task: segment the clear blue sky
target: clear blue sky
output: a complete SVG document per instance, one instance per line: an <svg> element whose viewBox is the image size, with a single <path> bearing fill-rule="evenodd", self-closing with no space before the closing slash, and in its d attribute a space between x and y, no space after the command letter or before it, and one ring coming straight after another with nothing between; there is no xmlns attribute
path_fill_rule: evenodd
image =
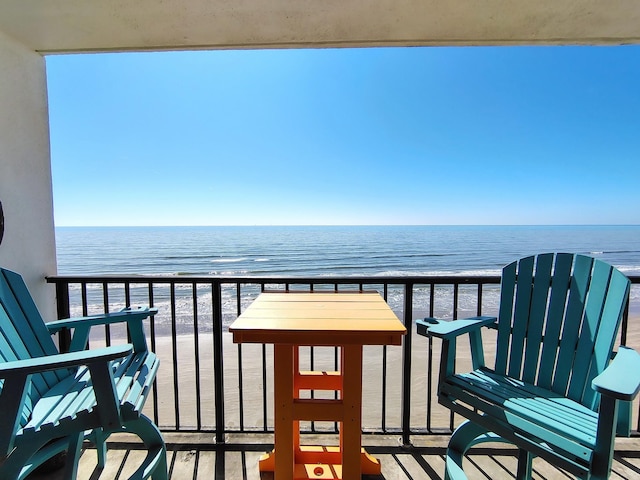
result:
<svg viewBox="0 0 640 480"><path fill-rule="evenodd" d="M55 218L57 225L196 225L401 224L640 224L640 46L617 47L399 48L183 52L46 56L50 115Z"/></svg>

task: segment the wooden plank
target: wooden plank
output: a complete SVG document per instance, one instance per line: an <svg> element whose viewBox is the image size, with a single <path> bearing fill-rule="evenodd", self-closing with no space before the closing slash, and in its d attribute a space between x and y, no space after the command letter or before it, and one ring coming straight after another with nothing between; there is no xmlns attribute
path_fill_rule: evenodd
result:
<svg viewBox="0 0 640 480"><path fill-rule="evenodd" d="M132 353L116 364L118 366L113 373L114 380L116 387L117 396L119 399L123 399L129 389L133 384L134 380L145 363L145 354L134 354Z"/></svg>
<svg viewBox="0 0 640 480"><path fill-rule="evenodd" d="M0 302L4 313L0 319L0 330L11 347L9 355L13 352L16 359L26 359L34 357L40 357L57 353L55 346L46 328L45 338L37 339L30 327L31 320L25 316L8 283L4 281L7 272L3 270L0 276ZM37 389L38 397L49 387L66 376L65 372L47 372L39 375L42 380L34 379Z"/></svg>
<svg viewBox="0 0 640 480"><path fill-rule="evenodd" d="M550 392L545 392L527 384L522 385L515 383L511 385L507 383L497 383L477 376L465 376L468 382L472 383L474 389L469 391L493 402L497 405L514 404L523 414L528 411L533 414L547 416L551 421L564 425L563 430L574 428L579 432L594 437L597 424L597 414L578 403L562 397L556 398L548 396ZM464 382L459 383L453 380L449 383L458 385L462 388L466 388ZM591 440L587 444L592 446L593 440Z"/></svg>
<svg viewBox="0 0 640 480"><path fill-rule="evenodd" d="M213 478L224 478L225 473L222 469L222 475L218 475L216 468L217 458L218 454L215 452L206 451L198 449L196 445L194 445L194 451L197 455L190 457L187 460L197 461L195 473L195 480L210 480ZM244 469L242 464L238 465L234 462L235 466L234 471L245 473L247 469L245 464ZM222 449L219 455L224 458L225 455L231 455L231 452L224 452ZM251 470L258 471L257 467L249 469ZM228 462L223 461L223 466ZM230 474L229 478L233 478L232 474Z"/></svg>
<svg viewBox="0 0 640 480"><path fill-rule="evenodd" d="M275 446L277 450L275 457L275 469L278 473L278 478L284 480L293 480L294 458L294 423L293 412L294 390L293 376L294 360L294 346L278 344L274 346L274 372L277 372L274 379L274 425Z"/></svg>
<svg viewBox="0 0 640 480"><path fill-rule="evenodd" d="M513 318L513 331L511 337L511 343L509 351L509 361L507 373L510 377L521 378L522 366L522 360L528 325L530 307L531 303L531 286L533 282L534 265L535 257L527 257L519 260L517 279L516 294Z"/></svg>
<svg viewBox="0 0 640 480"><path fill-rule="evenodd" d="M565 395L569 384L569 378L574 361L577 342L589 285L593 258L577 255L574 262L565 316L557 359L555 375L552 384L552 390Z"/></svg>
<svg viewBox="0 0 640 480"><path fill-rule="evenodd" d="M147 398L151 391L155 377L159 368L160 362L155 354L149 353L146 356L144 365L137 373L135 382L122 405L127 407L134 412L141 412Z"/></svg>
<svg viewBox="0 0 640 480"><path fill-rule="evenodd" d="M526 349L524 359L523 374L522 378L525 382L534 383L537 375L539 357L542 344L542 336L544 323L548 302L549 293L551 285L551 272L554 258L554 254L544 254L537 257L529 317L528 326L526 334Z"/></svg>
<svg viewBox="0 0 640 480"><path fill-rule="evenodd" d="M343 377L342 400L344 404L344 417L340 432L340 449L342 453L342 479L359 479L361 474L361 458L360 460L362 420L361 412L362 408L362 363L363 347L359 345L342 347L342 371Z"/></svg>
<svg viewBox="0 0 640 480"><path fill-rule="evenodd" d="M25 428L25 433L33 433L44 425L50 424L54 425L64 418L74 415L80 410L77 406L79 404L86 404L88 396L93 393L91 389L83 388L90 381L90 374L88 368L82 367L75 377L69 377L55 386L42 398L34 408L33 415L29 423ZM95 396L93 396L90 404L95 404Z"/></svg>
<svg viewBox="0 0 640 480"><path fill-rule="evenodd" d="M497 349L496 354L495 370L499 373L503 374L507 374L507 364L511 333L513 306L516 282L516 274L517 262L513 262L503 268L502 274L500 296L500 303L498 323Z"/></svg>
<svg viewBox="0 0 640 480"><path fill-rule="evenodd" d="M328 299L333 302L363 302L372 301L380 294L376 291L350 292L324 292L316 291L314 292L265 292L260 295L260 302L268 302L272 301L280 303L284 301L289 302L297 302L324 301Z"/></svg>
<svg viewBox="0 0 640 480"><path fill-rule="evenodd" d="M584 465L589 463L593 449L593 443L589 446L587 437L580 435L581 441L563 434L561 429L552 430L534 420L528 415L521 415L517 408L505 408L495 401L495 398L487 398L468 395L464 389L448 383L442 386L444 392L452 397L470 405L482 412L486 412L491 419L489 428L509 439L509 435L517 437L519 442L527 449L536 454L536 450L550 452L552 444L554 454L558 459L562 458L580 469L584 469ZM492 397L489 393L486 397ZM471 414L471 418L477 419ZM580 467L576 462L580 461Z"/></svg>
<svg viewBox="0 0 640 480"><path fill-rule="evenodd" d="M318 390L339 391L342 387L342 380L340 372L332 371L302 371L295 375L294 381L295 383L295 387L299 390Z"/></svg>
<svg viewBox="0 0 640 480"><path fill-rule="evenodd" d="M195 469L196 467L194 459L195 456L190 449L186 451L175 451L173 458L171 476L176 479L193 479L195 476ZM130 478L124 476L120 478Z"/></svg>
<svg viewBox="0 0 640 480"><path fill-rule="evenodd" d="M315 399L294 399L292 408L294 420L324 421L343 421L345 413L344 405L342 400L326 399Z"/></svg>
<svg viewBox="0 0 640 480"><path fill-rule="evenodd" d="M383 344L400 345L406 329L379 294L300 293L261 294L249 308L233 322L229 329L236 343L289 343L299 345L339 345L364 344L379 345ZM374 304L376 308L368 310L353 308L354 303ZM323 308L317 308L317 302L309 300L322 297ZM273 308L262 308L267 303Z"/></svg>
<svg viewBox="0 0 640 480"><path fill-rule="evenodd" d="M6 269L0 269L0 300L16 325L16 327L32 356L52 355L59 353L41 317L21 276Z"/></svg>
<svg viewBox="0 0 640 480"><path fill-rule="evenodd" d="M314 333L309 331L298 332L287 330L282 331L266 330L255 330L253 331L235 331L233 337L235 343L268 343L276 344L278 343L305 346L333 346L356 345L391 345L400 346L402 343L402 333L379 331L367 331L363 332L353 331L326 331Z"/></svg>
<svg viewBox="0 0 640 480"><path fill-rule="evenodd" d="M2 329L18 358L22 359L52 355L58 352L21 276L14 272L4 269L0 269L0 302L7 314L9 323L5 323L5 318L1 319ZM29 409L49 387L68 376L68 372L64 370L58 370L34 374L31 378L32 385L36 388L29 389L27 399Z"/></svg>
<svg viewBox="0 0 640 480"><path fill-rule="evenodd" d="M242 316L246 319L256 319L261 321L261 323L269 324L274 320L314 320L337 320L355 325L357 322L381 320L392 321L398 319L387 311L380 309L360 309L337 307L323 309L319 309L307 304L295 304L301 306L292 308L281 305L277 308L263 308L247 310Z"/></svg>
<svg viewBox="0 0 640 480"><path fill-rule="evenodd" d="M569 428L573 427L589 435L595 435L598 417L596 413L580 404L565 397L559 397L554 393L515 379L506 378L494 375L489 372L476 371L471 374L457 376L457 378L463 378L471 384L474 392L482 391L494 396L500 404L507 401L512 402L525 410L531 410L532 412L546 415L553 420L562 423Z"/></svg>
<svg viewBox="0 0 640 480"><path fill-rule="evenodd" d="M562 325L564 320L565 307L569 289L571 269L573 262L573 254L557 254L553 274L551 292L546 322L537 384L544 388L550 389L554 372Z"/></svg>
<svg viewBox="0 0 640 480"><path fill-rule="evenodd" d="M585 391L581 402L595 409L598 399L596 393L591 387L591 383L594 378L604 371L610 360L611 355L627 301L630 289L630 283L629 279L617 270L613 269L602 313L598 335L595 342L594 351L594 357L585 382Z"/></svg>
<svg viewBox="0 0 640 480"><path fill-rule="evenodd" d="M593 265L592 276L586 301L584 317L575 354L577 361L573 366L569 387L567 393L567 397L581 402L586 386L587 377L595 355L604 355L610 359L611 350L599 352L594 352L595 339L599 334L603 306L609 283L612 267L597 260Z"/></svg>

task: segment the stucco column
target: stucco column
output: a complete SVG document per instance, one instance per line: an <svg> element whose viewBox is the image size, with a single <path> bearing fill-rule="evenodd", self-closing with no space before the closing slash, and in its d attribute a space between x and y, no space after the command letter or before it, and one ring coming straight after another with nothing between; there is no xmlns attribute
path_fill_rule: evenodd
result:
<svg viewBox="0 0 640 480"><path fill-rule="evenodd" d="M0 248L0 265L18 272L24 277L39 308L45 319L55 319L55 299L53 286L45 283L45 276L56 274L55 239L53 209L45 61L42 56L0 32L0 199L4 213L4 235Z"/></svg>

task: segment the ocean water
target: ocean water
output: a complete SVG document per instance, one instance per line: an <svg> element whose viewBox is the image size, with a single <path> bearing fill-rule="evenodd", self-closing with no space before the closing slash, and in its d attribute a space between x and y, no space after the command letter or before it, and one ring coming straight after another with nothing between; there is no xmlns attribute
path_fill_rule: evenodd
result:
<svg viewBox="0 0 640 480"><path fill-rule="evenodd" d="M352 226L248 227L58 227L56 231L58 270L60 275L107 274L261 276L397 276L420 275L498 275L504 265L523 256L544 252L567 252L587 254L612 264L628 275L640 275L640 226ZM187 285L177 291L177 322L187 329L193 321L191 287ZM451 293L445 289L438 292L436 315L450 318ZM427 310L428 294L418 291L415 295L415 308L419 315ZM101 309L102 297L100 289L90 287L89 304ZM390 291L389 302L398 313L402 307L402 291ZM224 309L233 312L236 306L233 292L223 292ZM169 297L160 291L155 300L158 307L169 310ZM497 295L495 291L482 301L489 311L497 307ZM470 292L460 300L461 309L475 301L475 292ZM197 308L206 323L212 306L205 303ZM632 288L632 305L640 305L640 289ZM250 303L255 292L247 291L245 302ZM233 320L233 313L224 314L225 324ZM71 314L82 314L77 307Z"/></svg>
<svg viewBox="0 0 640 480"><path fill-rule="evenodd" d="M246 276L413 275L446 275L453 274L476 275L498 274L503 266L515 259L531 254L554 251L588 254L604 260L630 275L640 275L640 226L349 226L259 227L57 227L56 234L59 274L226 275Z"/></svg>

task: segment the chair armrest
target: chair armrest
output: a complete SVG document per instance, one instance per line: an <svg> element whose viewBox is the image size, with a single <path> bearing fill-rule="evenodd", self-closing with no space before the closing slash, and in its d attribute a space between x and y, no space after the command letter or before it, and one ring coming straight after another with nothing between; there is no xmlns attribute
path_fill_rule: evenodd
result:
<svg viewBox="0 0 640 480"><path fill-rule="evenodd" d="M134 352L140 352L147 351L147 345L142 320L151 315L156 315L159 309L146 307L136 308L129 307L117 312L62 320L51 322L46 324L51 334L53 334L64 328L74 329L74 332L70 347L70 351L80 351L87 348L90 330L93 326L102 325L106 325L115 323L126 322L130 336L130 340L134 347Z"/></svg>
<svg viewBox="0 0 640 480"><path fill-rule="evenodd" d="M124 357L132 352L133 349L131 344L112 346L98 349L52 355L21 360L16 360L3 363L0 363L0 378L6 378L12 376L21 376L53 370L70 368L82 365L87 365L97 363L103 363Z"/></svg>
<svg viewBox="0 0 640 480"><path fill-rule="evenodd" d="M456 337L484 326L488 326L493 324L497 321L497 317L481 316L477 316L464 319L449 321L440 321L430 317L423 320L416 320L417 331L420 335L427 336L432 336L446 339Z"/></svg>
<svg viewBox="0 0 640 480"><path fill-rule="evenodd" d="M97 325L103 325L124 322L128 322L136 320L141 320L151 315L157 314L158 308L140 307L129 307L117 312L95 315L59 320L46 323L47 329L53 334L64 328L77 328L78 326L89 327Z"/></svg>
<svg viewBox="0 0 640 480"><path fill-rule="evenodd" d="M634 399L640 390L640 356L634 349L621 346L614 358L601 374L594 378L592 382L592 388L602 394L616 399L629 401Z"/></svg>

